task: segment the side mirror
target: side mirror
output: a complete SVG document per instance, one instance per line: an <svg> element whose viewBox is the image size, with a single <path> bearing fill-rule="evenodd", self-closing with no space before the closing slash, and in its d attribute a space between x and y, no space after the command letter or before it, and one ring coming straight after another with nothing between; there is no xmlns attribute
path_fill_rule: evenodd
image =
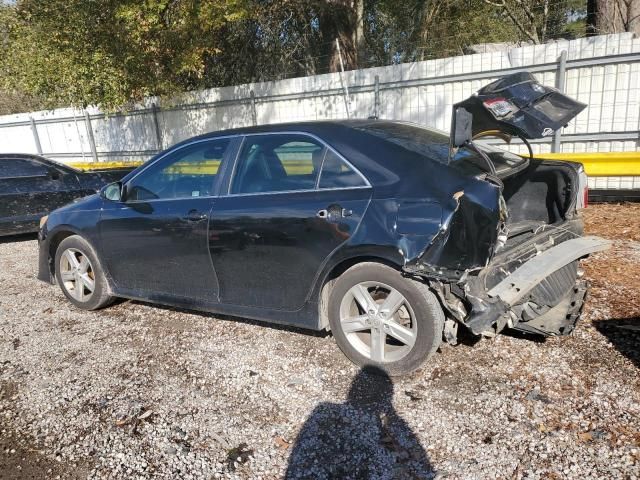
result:
<svg viewBox="0 0 640 480"><path fill-rule="evenodd" d="M115 201L117 202L122 200L122 196L123 186L121 182L116 182L109 184L102 188L100 192L101 197L111 201Z"/></svg>
<svg viewBox="0 0 640 480"><path fill-rule="evenodd" d="M473 136L472 131L473 115L463 107L454 106L453 114L452 116L451 141L452 147L456 148L462 146L468 142L472 141Z"/></svg>

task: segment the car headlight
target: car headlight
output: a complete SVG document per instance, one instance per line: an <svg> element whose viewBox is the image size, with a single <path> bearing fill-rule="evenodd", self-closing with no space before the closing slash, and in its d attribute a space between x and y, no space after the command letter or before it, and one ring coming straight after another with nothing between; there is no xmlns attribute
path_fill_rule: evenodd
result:
<svg viewBox="0 0 640 480"><path fill-rule="evenodd" d="M39 223L39 228L42 229L45 224L46 223L48 219L48 215L44 215L46 216L41 217Z"/></svg>

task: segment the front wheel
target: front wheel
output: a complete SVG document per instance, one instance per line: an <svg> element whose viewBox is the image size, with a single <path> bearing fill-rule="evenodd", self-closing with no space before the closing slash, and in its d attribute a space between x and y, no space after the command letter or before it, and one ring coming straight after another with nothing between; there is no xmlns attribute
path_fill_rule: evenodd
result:
<svg viewBox="0 0 640 480"><path fill-rule="evenodd" d="M360 366L375 365L391 375L404 375L416 369L440 346L444 321L444 314L434 294L422 283L403 277L399 271L385 265L367 262L355 265L336 280L329 299L329 319L332 331L338 345L349 359Z"/></svg>
<svg viewBox="0 0 640 480"><path fill-rule="evenodd" d="M97 257L90 244L80 236L74 235L63 240L58 247L55 258L55 272L57 281L65 296L76 306L84 310L95 310L106 306L112 302L114 298L109 295L107 282Z"/></svg>

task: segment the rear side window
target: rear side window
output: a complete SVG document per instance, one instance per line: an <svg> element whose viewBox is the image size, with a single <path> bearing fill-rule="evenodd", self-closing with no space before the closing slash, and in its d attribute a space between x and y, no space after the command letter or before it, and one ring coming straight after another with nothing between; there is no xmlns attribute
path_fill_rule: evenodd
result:
<svg viewBox="0 0 640 480"><path fill-rule="evenodd" d="M232 194L310 190L314 190L321 167L325 149L321 143L310 137L298 134L275 134L273 135L252 135L245 138L238 160L231 189Z"/></svg>
<svg viewBox="0 0 640 480"><path fill-rule="evenodd" d="M127 186L127 200L175 199L208 196L212 195L219 168L230 143L230 139L217 139L186 146L170 154L135 177Z"/></svg>
<svg viewBox="0 0 640 480"><path fill-rule="evenodd" d="M50 170L43 164L33 160L27 159L18 159L10 158L0 160L0 177L5 179L10 178L30 177L37 176L47 176Z"/></svg>
<svg viewBox="0 0 640 480"><path fill-rule="evenodd" d="M332 150L328 149L323 161L319 184L319 188L323 189L330 188L340 188L366 186L366 183L363 178L340 157Z"/></svg>
<svg viewBox="0 0 640 480"><path fill-rule="evenodd" d="M425 127L410 124L389 122L376 122L359 128L359 129L393 143L405 149L416 153L424 157L442 164L451 166L466 175L473 176L488 172L486 161L475 150L465 147L459 148L449 162L449 137L442 133ZM474 141L474 144L488 155L493 163L499 176L508 175L510 170L527 164L527 160L510 152L493 147L482 141Z"/></svg>

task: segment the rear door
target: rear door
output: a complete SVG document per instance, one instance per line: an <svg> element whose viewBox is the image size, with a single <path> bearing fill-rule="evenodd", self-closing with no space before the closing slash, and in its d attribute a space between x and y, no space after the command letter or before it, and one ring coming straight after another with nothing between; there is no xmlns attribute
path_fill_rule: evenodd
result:
<svg viewBox="0 0 640 480"><path fill-rule="evenodd" d="M371 195L371 189L366 179L342 158L317 138L302 133L275 133L246 136L236 162L228 196L219 197L212 211L210 223L210 247L212 260L220 282L220 301L225 304L295 311L304 305L320 268L336 248L349 239L360 222Z"/></svg>
<svg viewBox="0 0 640 480"><path fill-rule="evenodd" d="M0 159L0 233L7 234L37 231L39 219L51 211L70 202L76 197L79 186L77 175L33 158L25 157L9 157Z"/></svg>

